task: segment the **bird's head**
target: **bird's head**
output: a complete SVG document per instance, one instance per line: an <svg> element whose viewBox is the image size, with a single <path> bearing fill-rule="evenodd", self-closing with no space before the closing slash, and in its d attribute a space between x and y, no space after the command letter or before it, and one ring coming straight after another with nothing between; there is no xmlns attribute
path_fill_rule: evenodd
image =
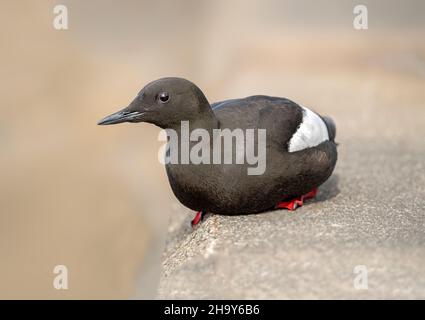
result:
<svg viewBox="0 0 425 320"><path fill-rule="evenodd" d="M151 82L142 89L131 103L127 107L104 118L97 123L100 125L108 125L126 122L145 122L152 123L162 128L172 128L176 126L180 126L181 121L189 121L199 119L206 112L211 112L209 104L203 93L196 85L189 81L181 78L164 78Z"/></svg>

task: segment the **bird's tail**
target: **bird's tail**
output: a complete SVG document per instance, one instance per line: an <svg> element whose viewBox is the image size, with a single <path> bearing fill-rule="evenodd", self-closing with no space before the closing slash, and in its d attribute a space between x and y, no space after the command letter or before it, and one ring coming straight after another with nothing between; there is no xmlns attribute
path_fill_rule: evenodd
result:
<svg viewBox="0 0 425 320"><path fill-rule="evenodd" d="M325 116L322 117L326 125L328 130L329 138L332 142L333 141L335 140L336 132L336 127L335 123L332 118Z"/></svg>

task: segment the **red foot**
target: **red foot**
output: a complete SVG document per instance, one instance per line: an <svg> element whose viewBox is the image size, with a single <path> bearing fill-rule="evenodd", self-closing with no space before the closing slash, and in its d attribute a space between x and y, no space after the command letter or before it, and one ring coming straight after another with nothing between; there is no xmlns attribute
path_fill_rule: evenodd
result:
<svg viewBox="0 0 425 320"><path fill-rule="evenodd" d="M284 201L279 203L275 206L276 209L281 208L285 208L292 211L299 207L303 206L304 200L310 199L315 197L317 193L318 189L319 188L314 188L314 189L306 194L288 201Z"/></svg>
<svg viewBox="0 0 425 320"><path fill-rule="evenodd" d="M191 222L192 227L194 227L199 224L200 220L201 221L203 217L203 211L198 211L195 216L194 218Z"/></svg>

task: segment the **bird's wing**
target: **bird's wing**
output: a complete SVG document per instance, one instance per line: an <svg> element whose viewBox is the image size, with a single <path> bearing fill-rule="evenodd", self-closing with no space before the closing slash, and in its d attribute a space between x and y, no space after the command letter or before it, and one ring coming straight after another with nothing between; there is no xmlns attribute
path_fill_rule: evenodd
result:
<svg viewBox="0 0 425 320"><path fill-rule="evenodd" d="M211 108L214 110L215 110L222 107L226 106L226 105L239 100L241 99L227 99L229 100L225 100L217 102L211 104Z"/></svg>
<svg viewBox="0 0 425 320"><path fill-rule="evenodd" d="M281 98L277 98L267 102L259 111L258 124L258 128L265 128L267 131L267 136L268 144L274 144L280 146L285 150L288 150L289 142L301 124L303 119L303 109L297 104L287 99Z"/></svg>
<svg viewBox="0 0 425 320"><path fill-rule="evenodd" d="M307 108L303 107L288 99L276 97L262 96L252 96L247 98L226 100L212 104L212 108L223 127L232 129L237 128L245 129L250 128L267 129L267 142L273 144L281 146L287 151L294 152L319 145L324 141L329 140L330 135L328 131L328 126L321 116Z"/></svg>
<svg viewBox="0 0 425 320"><path fill-rule="evenodd" d="M303 111L303 118L301 123L290 140L288 144L288 152L294 152L299 151L304 149L316 146L325 141L329 140L329 134L328 127L323 118L313 111L305 107L302 107Z"/></svg>

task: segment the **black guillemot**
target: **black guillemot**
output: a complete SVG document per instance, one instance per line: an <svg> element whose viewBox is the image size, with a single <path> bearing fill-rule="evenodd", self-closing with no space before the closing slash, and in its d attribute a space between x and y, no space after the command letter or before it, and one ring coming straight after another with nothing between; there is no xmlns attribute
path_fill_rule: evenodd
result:
<svg viewBox="0 0 425 320"><path fill-rule="evenodd" d="M316 195L317 187L327 180L332 173L337 160L337 150L335 140L336 127L332 119L328 117L323 117L311 110L285 98L258 95L245 98L228 100L210 104L201 90L190 81L180 78L169 77L153 81L143 88L129 106L101 120L98 125L106 125L127 122L148 122L168 130L173 130L180 136L182 121L189 123L190 130L201 129L212 134L216 129L243 130L265 130L266 139L265 152L265 171L255 176L247 174L248 163L187 163L166 163L166 170L172 190L181 203L189 208L198 212L191 224L196 225L207 212L218 214L231 215L257 213L276 208L285 208L292 210L303 205L303 201Z"/></svg>

